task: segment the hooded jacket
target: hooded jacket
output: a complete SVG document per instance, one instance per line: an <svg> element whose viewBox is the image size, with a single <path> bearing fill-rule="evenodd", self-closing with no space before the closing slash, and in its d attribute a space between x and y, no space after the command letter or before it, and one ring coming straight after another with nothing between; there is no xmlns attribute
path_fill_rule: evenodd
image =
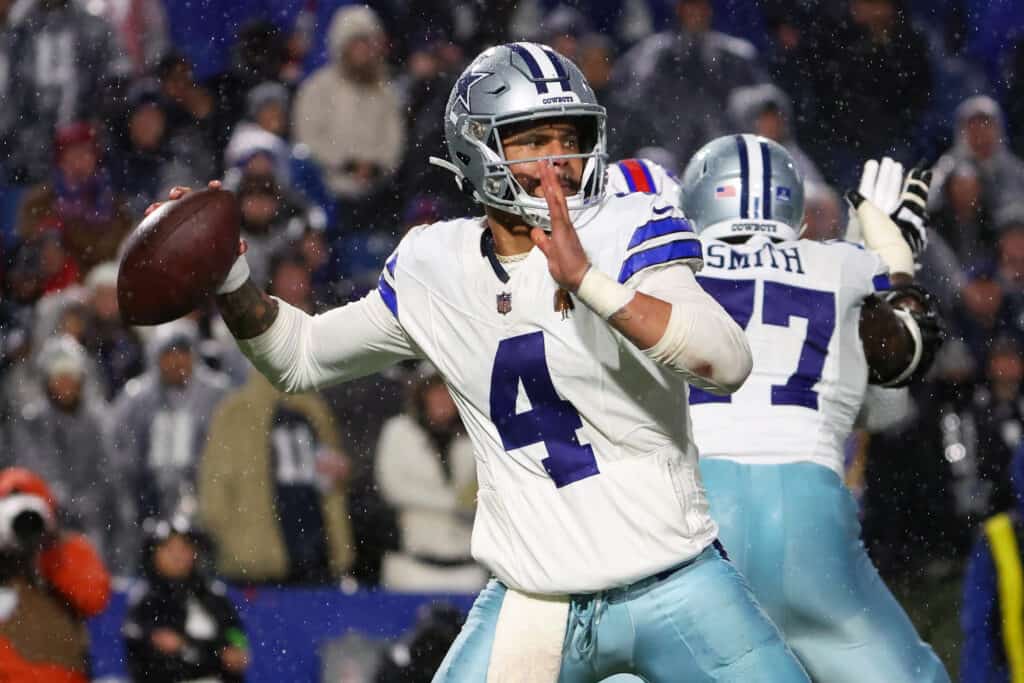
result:
<svg viewBox="0 0 1024 683"><path fill-rule="evenodd" d="M824 179L816 165L798 144L791 130L791 124L793 120L792 103L788 95L775 85L768 83L759 85L737 88L730 95L728 101L728 114L741 131L754 133L757 117L767 108L775 108L780 114L785 126L784 138L778 141L790 154L796 163L798 171L802 174L805 183L824 184Z"/></svg>
<svg viewBox="0 0 1024 683"><path fill-rule="evenodd" d="M10 426L10 444L4 456L4 466L27 466L48 482L59 507L62 525L86 534L103 553L109 553L111 540L108 525L113 509L113 478L109 461L103 447L102 401L94 399L83 388L77 405L71 411L60 408L49 397L45 387L50 372L75 372L82 380L85 356L79 345L69 338L58 338L50 341L41 354L41 372L34 380L42 386L41 398L26 405L13 407L16 411Z"/></svg>
<svg viewBox="0 0 1024 683"><path fill-rule="evenodd" d="M638 43L616 62L609 93L609 127L616 134L609 136L612 158L629 158L644 146L665 146L677 160L688 160L706 141L731 132L726 113L728 94L733 88L763 82L767 79L758 63L755 47L745 40L710 30L697 35L677 29L655 34Z"/></svg>
<svg viewBox="0 0 1024 683"><path fill-rule="evenodd" d="M1012 153L1008 146L1003 110L993 98L983 95L977 95L964 100L956 110L955 121L955 143L939 160L934 167L929 200L929 210L943 209L945 202L944 187L950 176L959 165L970 164L975 168L981 177L984 201L994 216L1004 212L1015 204L1020 204L1024 197L1024 161ZM968 144L965 129L967 122L976 115L986 115L993 119L997 128L996 149L988 159L980 159L975 156Z"/></svg>
<svg viewBox="0 0 1024 683"><path fill-rule="evenodd" d="M387 79L383 63L374 83L359 83L349 78L344 71L343 57L348 44L357 37L384 32L378 16L366 6L349 6L337 11L330 25L328 40L331 62L315 72L303 83L297 94L293 114L296 141L308 146L313 157L321 166L327 186L338 198L353 200L362 198L381 185L398 167L405 148L404 120L399 99ZM376 183L368 187L361 183L346 165L354 160L375 163L382 172Z"/></svg>
<svg viewBox="0 0 1024 683"><path fill-rule="evenodd" d="M183 387L166 386L160 377L159 356L173 344L185 343L193 349L197 335L193 325L185 320L160 327L147 344L148 370L141 376L129 381L113 404L107 427L106 440L118 482L134 495L119 497L120 530L117 535L118 567L132 571L137 561L139 542L138 523L146 517L172 515L195 491L195 480L199 455L202 451L211 414L228 389L227 378L207 369L194 353L192 376Z"/></svg>

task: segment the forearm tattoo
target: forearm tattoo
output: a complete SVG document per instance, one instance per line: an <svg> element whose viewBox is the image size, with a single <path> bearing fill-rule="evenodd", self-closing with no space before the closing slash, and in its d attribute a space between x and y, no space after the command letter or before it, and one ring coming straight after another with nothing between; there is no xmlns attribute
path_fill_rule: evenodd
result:
<svg viewBox="0 0 1024 683"><path fill-rule="evenodd" d="M273 324L278 314L278 303L250 280L240 288L230 293L218 296L216 300L224 321L235 338L241 340L253 338L263 333Z"/></svg>

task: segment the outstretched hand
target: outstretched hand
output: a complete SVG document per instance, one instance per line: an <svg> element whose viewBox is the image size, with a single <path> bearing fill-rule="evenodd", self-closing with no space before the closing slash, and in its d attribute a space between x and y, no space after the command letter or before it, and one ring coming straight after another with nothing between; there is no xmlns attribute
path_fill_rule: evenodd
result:
<svg viewBox="0 0 1024 683"><path fill-rule="evenodd" d="M171 201L178 200L193 190L189 187L183 186L175 186L168 191L168 199ZM152 213L161 207L166 202L154 202L145 209L144 217L148 217ZM221 180L210 180L207 185L208 189L221 189L222 185ZM239 249L238 254L243 256L247 251L247 244L243 238L239 242Z"/></svg>
<svg viewBox="0 0 1024 683"><path fill-rule="evenodd" d="M562 287L573 292L577 290L590 265L576 231L572 224L565 196L550 161L545 160L539 163L541 185L548 206L551 226L550 235L537 226L532 229L530 235L533 242L544 254L547 259L551 277Z"/></svg>

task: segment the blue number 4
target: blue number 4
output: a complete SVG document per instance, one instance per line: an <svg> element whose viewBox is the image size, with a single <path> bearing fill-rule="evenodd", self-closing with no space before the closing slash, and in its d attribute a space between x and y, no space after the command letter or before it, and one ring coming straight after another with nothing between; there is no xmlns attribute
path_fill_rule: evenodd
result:
<svg viewBox="0 0 1024 683"><path fill-rule="evenodd" d="M833 293L774 282L764 282L762 320L764 324L789 327L791 318L798 317L807 319L807 330L796 369L785 384L771 386L771 405L794 405L818 410L818 394L813 388L821 378L830 342L835 329L835 297ZM699 282L745 330L748 326L753 313L756 284L754 280L730 280L702 277ZM730 397L715 396L698 389L691 389L690 404L730 402Z"/></svg>
<svg viewBox="0 0 1024 683"><path fill-rule="evenodd" d="M549 455L541 463L558 488L600 473L591 446L580 444L575 431L583 426L579 414L570 402L559 397L554 387L545 357L544 337L540 331L501 340L492 369L490 401L491 419L496 426L506 451L512 450L543 442ZM528 412L516 413L516 403L520 382L532 407Z"/></svg>

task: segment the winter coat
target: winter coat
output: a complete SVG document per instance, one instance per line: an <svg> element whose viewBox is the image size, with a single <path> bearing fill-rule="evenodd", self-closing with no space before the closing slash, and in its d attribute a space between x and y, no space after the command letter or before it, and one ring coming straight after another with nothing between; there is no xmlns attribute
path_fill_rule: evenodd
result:
<svg viewBox="0 0 1024 683"><path fill-rule="evenodd" d="M129 597L129 606L122 632L125 642L127 667L134 681L150 683L178 683L200 679L242 683L243 676L223 670L220 653L227 645L245 646L246 638L238 613L226 594L226 586L220 582L206 580L198 574L186 581L174 582L152 576L135 587ZM152 634L158 629L169 629L183 637L185 644L180 653L164 654L153 645Z"/></svg>
<svg viewBox="0 0 1024 683"><path fill-rule="evenodd" d="M733 131L726 113L728 95L733 88L756 84L766 79L758 63L756 49L747 41L714 31L697 35L679 31L667 31L650 36L631 49L616 64L609 92L613 94L609 102L609 138L612 158L631 158L641 147L658 146L666 148L680 163L685 163L697 149L710 140Z"/></svg>
<svg viewBox="0 0 1024 683"><path fill-rule="evenodd" d="M104 19L91 14L74 2L68 2L66 8L45 11L37 1L23 18L15 22L13 46L11 52L11 75L13 102L3 104L15 110L18 122L13 131L12 164L25 180L37 182L46 178L53 163L52 143L54 127L100 116L103 91L102 84L110 77L129 68L128 62L121 59L112 28Z"/></svg>
<svg viewBox="0 0 1024 683"><path fill-rule="evenodd" d="M130 495L119 497L119 513L120 529L117 535L117 550L122 555L117 566L132 569L137 561L139 544L139 524L147 517L173 515L187 498L194 497L199 456L203 449L211 414L228 389L227 378L206 368L195 358L192 377L183 388L164 386L157 366L127 383L112 407L107 425L106 438L118 481Z"/></svg>
<svg viewBox="0 0 1024 683"><path fill-rule="evenodd" d="M114 502L117 498L117 480L103 446L103 417L98 407L83 394L82 401L74 412L69 413L59 409L46 397L22 408L10 428L11 447L4 457L4 466L21 466L29 468L48 482L57 500L63 526L83 532L107 558L111 552L111 523L116 515Z"/></svg>
<svg viewBox="0 0 1024 683"><path fill-rule="evenodd" d="M397 509L402 551L385 556L383 571L385 587L394 590L470 592L481 588L487 577L486 571L474 564L469 553L476 488L475 461L472 444L464 435L454 436L446 449L444 465L437 447L425 428L411 415L402 414L389 419L383 427L378 444L376 462L376 475L384 500Z"/></svg>
<svg viewBox="0 0 1024 683"><path fill-rule="evenodd" d="M989 213L996 218L1008 210L1020 205L1024 196L1024 161L1008 148L1003 111L996 101L986 96L975 96L964 101L956 111L956 133L954 145L935 163L928 208L933 211L941 210L946 204L944 187L953 172L961 165L969 163L980 175L983 202ZM976 159L967 143L964 127L968 120L976 114L988 114L993 118L998 129L996 151L987 160Z"/></svg>
<svg viewBox="0 0 1024 683"><path fill-rule="evenodd" d="M218 570L221 575L246 582L279 582L289 579L291 570L287 547L276 507L275 478L271 470L275 415L282 408L303 417L313 429L315 441L333 449L340 448L339 436L326 403L317 395L290 395L279 392L259 373L251 373L249 381L220 404L212 417L208 440L199 466L199 510L203 526L216 542L218 554ZM346 571L353 561L352 533L348 519L346 494L340 489L321 491L320 506L323 518L330 570L338 575Z"/></svg>
<svg viewBox="0 0 1024 683"><path fill-rule="evenodd" d="M338 197L344 199L360 199L383 185L400 164L405 148L405 135L403 111L399 98L382 72L376 82L367 84L354 82L344 74L341 62L346 45L362 31L372 30L376 18L355 20L367 8L349 7L338 10L332 22L328 40L333 61L312 74L298 90L292 117L296 141L308 146L313 157L322 168L326 185ZM353 161L371 162L379 167L381 174L374 183L365 186L346 165Z"/></svg>
<svg viewBox="0 0 1024 683"><path fill-rule="evenodd" d="M5 598L0 609L0 673L5 681L45 681L49 683L86 683L88 679L89 636L84 619L96 616L106 608L110 595L110 577L92 546L81 535L64 533L38 556L37 571L31 577L15 571L2 585ZM0 559L0 573L7 576L12 566L10 555Z"/></svg>

